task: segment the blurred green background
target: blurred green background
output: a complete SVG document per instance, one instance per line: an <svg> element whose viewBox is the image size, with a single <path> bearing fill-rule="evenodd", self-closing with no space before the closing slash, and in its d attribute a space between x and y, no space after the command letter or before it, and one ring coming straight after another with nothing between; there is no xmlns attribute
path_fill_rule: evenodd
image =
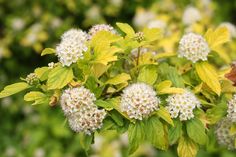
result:
<svg viewBox="0 0 236 157"><path fill-rule="evenodd" d="M19 80L20 76L24 77L31 72L37 67L46 65L52 61L58 60L49 56L45 57L40 57L40 53L44 47L54 47L59 42L61 34L66 30L74 27L88 30L92 25L100 23L107 23L113 25L117 22L126 22L132 25L138 29L133 20L140 8L147 10L152 9L157 15L159 10L165 10L166 14L171 16L174 13L168 12L168 6L173 6L179 10L183 10L190 5L196 6L200 2L213 6L213 15L212 22L216 24L226 21L236 24L236 0L201 0L197 1L183 0L55 0L51 1L45 0L0 0L0 89L9 84ZM23 102L23 94L18 94L14 96L0 100L0 157L81 157L86 156L85 152L81 149L78 136L70 130L66 124L63 114L58 106L54 107L44 106L32 106ZM125 156L127 148L127 139L126 134L119 138L115 132L111 132L97 137L96 141L91 150L90 156L97 157L120 157ZM164 152L158 151L146 144L133 156L173 157L177 155L174 149ZM208 153L201 150L198 154L199 157L215 156L228 157L236 157L235 152L230 152L223 149L213 149Z"/></svg>

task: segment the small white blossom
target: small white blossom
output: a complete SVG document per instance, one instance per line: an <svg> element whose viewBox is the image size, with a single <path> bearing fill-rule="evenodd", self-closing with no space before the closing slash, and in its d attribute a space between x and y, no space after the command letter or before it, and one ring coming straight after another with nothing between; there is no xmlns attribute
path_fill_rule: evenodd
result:
<svg viewBox="0 0 236 157"><path fill-rule="evenodd" d="M230 129L233 124L228 118L224 118L224 119L220 121L217 125L216 131L215 131L217 138L218 143L223 146L225 146L229 149L231 149L229 150L235 149L234 144L234 140L235 142L236 135L231 135L230 133Z"/></svg>
<svg viewBox="0 0 236 157"><path fill-rule="evenodd" d="M18 31L23 29L25 27L25 23L24 19L20 18L14 18L12 21L11 25L13 29Z"/></svg>
<svg viewBox="0 0 236 157"><path fill-rule="evenodd" d="M54 68L55 64L54 62L50 62L49 64L48 62L48 66L50 69Z"/></svg>
<svg viewBox="0 0 236 157"><path fill-rule="evenodd" d="M89 39L91 39L94 35L100 31L106 31L110 32L114 34L116 33L115 29L111 26L107 24L99 24L92 26L93 27L89 30L88 35L89 33Z"/></svg>
<svg viewBox="0 0 236 157"><path fill-rule="evenodd" d="M58 57L63 66L69 66L73 63L76 63L79 58L83 58L83 52L87 51L87 49L88 49L86 44L88 37L87 33L84 32L80 30L72 29L63 34L61 38L62 39L60 44L56 46L56 54Z"/></svg>
<svg viewBox="0 0 236 157"><path fill-rule="evenodd" d="M183 14L182 18L182 22L186 25L190 25L195 23L196 22L201 20L202 19L201 14L197 8L189 6L189 7L186 8Z"/></svg>
<svg viewBox="0 0 236 157"><path fill-rule="evenodd" d="M207 60L207 57L210 52L210 50L208 44L204 38L200 35L193 33L189 33L185 35L181 38L181 39L179 43L178 54L179 57L184 57L193 62L194 63L200 60L204 60L203 61Z"/></svg>
<svg viewBox="0 0 236 157"><path fill-rule="evenodd" d="M126 112L130 118L141 120L145 117L149 116L153 111L157 110L160 103L160 99L156 96L156 93L151 86L148 85L143 83L135 83L125 88L121 97L121 108L122 112Z"/></svg>
<svg viewBox="0 0 236 157"><path fill-rule="evenodd" d="M67 116L76 112L80 111L80 112L88 110L91 108L95 106L94 102L96 99L95 95L94 94L89 91L91 90L86 89L86 88L82 86L78 88L76 88L66 89L63 93L61 97L61 104L62 110L63 110L65 115L67 115Z"/></svg>
<svg viewBox="0 0 236 157"><path fill-rule="evenodd" d="M29 85L33 85L39 81L39 80L36 74L35 73L31 73L29 74L28 74L25 80L26 80L26 81Z"/></svg>
<svg viewBox="0 0 236 157"><path fill-rule="evenodd" d="M181 121L188 120L194 117L193 111L196 107L200 107L200 102L195 95L191 92L187 90L185 90L184 93L178 94L173 94L169 96L166 100L167 101L167 105L166 107L170 114L172 118L177 118L179 115L179 117Z"/></svg>
<svg viewBox="0 0 236 157"><path fill-rule="evenodd" d="M226 27L228 30L231 37L232 38L236 38L236 26L233 24L229 22L222 22L224 23L220 24L220 27Z"/></svg>
<svg viewBox="0 0 236 157"><path fill-rule="evenodd" d="M102 109L100 110L96 108L98 107L94 106L90 108L83 111L84 110L79 110L78 112L74 113L69 116L68 117L68 121L70 126L73 131L78 132L82 132L88 135L89 135L98 129L100 129L101 128L103 123L102 124L104 117L105 119L106 114L105 110Z"/></svg>
<svg viewBox="0 0 236 157"><path fill-rule="evenodd" d="M227 116L232 122L236 122L236 94L235 94L232 99L228 101L227 106L228 104L228 107L227 114L228 112Z"/></svg>

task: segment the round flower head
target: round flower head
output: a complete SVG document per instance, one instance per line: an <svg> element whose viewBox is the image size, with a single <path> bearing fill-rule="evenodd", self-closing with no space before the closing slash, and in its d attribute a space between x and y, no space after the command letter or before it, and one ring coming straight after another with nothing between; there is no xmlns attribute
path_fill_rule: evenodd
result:
<svg viewBox="0 0 236 157"><path fill-rule="evenodd" d="M236 38L236 26L229 22L222 22L224 23L220 24L220 27L226 27L228 30L230 34L231 38Z"/></svg>
<svg viewBox="0 0 236 157"><path fill-rule="evenodd" d="M76 112L81 111L87 110L95 106L93 102L96 100L95 95L92 93L87 89L85 87L81 86L82 87L76 88L66 89L61 96L61 105L62 109L67 116Z"/></svg>
<svg viewBox="0 0 236 157"><path fill-rule="evenodd" d="M224 119L220 121L217 125L215 133L216 133L218 143L223 146L225 146L229 149L235 149L234 144L234 140L235 142L236 135L231 135L230 133L230 129L233 123L227 118L224 118Z"/></svg>
<svg viewBox="0 0 236 157"><path fill-rule="evenodd" d="M34 85L34 84L38 83L39 80L36 74L35 73L31 73L29 74L28 74L26 78L26 82L30 85Z"/></svg>
<svg viewBox="0 0 236 157"><path fill-rule="evenodd" d="M193 111L196 107L200 107L200 102L195 95L191 92L187 90L185 90L184 93L178 94L173 94L169 96L166 100L167 101L167 105L166 107L170 114L172 118L177 118L179 115L179 117L181 121L188 120L194 117Z"/></svg>
<svg viewBox="0 0 236 157"><path fill-rule="evenodd" d="M194 7L187 7L184 12L182 18L183 23L186 25L190 25L200 20L202 19L200 18L202 18L200 13L198 9Z"/></svg>
<svg viewBox="0 0 236 157"><path fill-rule="evenodd" d="M83 111L81 110L68 116L68 121L70 126L73 131L78 132L82 132L88 135L89 135L98 129L100 129L101 128L103 123L102 122L106 115L106 114L105 110L101 109L103 110L96 109L98 108L95 106Z"/></svg>
<svg viewBox="0 0 236 157"><path fill-rule="evenodd" d="M185 35L181 38L181 39L179 43L178 54L179 57L184 57L189 60L193 62L194 63L200 60L204 60L203 61L207 60L207 57L210 52L209 46L208 45L205 39L200 35L193 33L189 33Z"/></svg>
<svg viewBox="0 0 236 157"><path fill-rule="evenodd" d="M111 26L106 24L99 24L95 25L90 29L88 35L89 33L89 39L91 39L94 35L100 31L106 31L110 32L114 34L116 33L115 29Z"/></svg>
<svg viewBox="0 0 236 157"><path fill-rule="evenodd" d="M232 122L236 122L236 93L230 101L229 99L227 106L228 104L228 109L227 111L228 115L227 113L228 120L229 118Z"/></svg>
<svg viewBox="0 0 236 157"><path fill-rule="evenodd" d="M73 63L78 62L76 61L80 58L83 58L83 52L87 51L88 48L87 47L86 42L88 38L88 35L84 32L80 30L72 29L63 34L61 38L62 39L60 44L56 46L56 54L58 57L63 66L69 66Z"/></svg>
<svg viewBox="0 0 236 157"><path fill-rule="evenodd" d="M125 88L121 97L121 108L122 112L126 112L130 118L141 120L149 115L154 111L158 109L158 105L160 104L160 100L156 95L156 93L151 86L148 85L143 83L135 83L137 84L133 84Z"/></svg>

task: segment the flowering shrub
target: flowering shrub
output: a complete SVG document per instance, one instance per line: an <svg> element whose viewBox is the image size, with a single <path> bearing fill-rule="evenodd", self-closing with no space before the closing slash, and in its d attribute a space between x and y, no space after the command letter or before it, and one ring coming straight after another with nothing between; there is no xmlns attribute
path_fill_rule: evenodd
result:
<svg viewBox="0 0 236 157"><path fill-rule="evenodd" d="M174 52L165 52L161 43L166 37L161 28L146 28L136 33L132 27L124 23L116 23L117 29L107 25L98 25L91 28L89 33L76 29L69 30L62 35L60 43L55 48L45 48L40 55L56 55L59 61L36 69L20 82L5 87L0 93L0 98L6 97L24 90L28 91L24 97L24 101L29 101L34 105L47 104L51 106L60 106L72 130L80 134L81 140L81 146L87 151L93 141L95 132L105 132L109 130L115 130L121 134L128 131L129 147L129 154L133 153L143 142L147 141L157 148L165 151L171 146L176 144L178 155L182 157L196 156L199 146L208 146L210 135L210 130L215 128L214 124L219 123L215 132L220 144L233 149L232 143L235 139L235 124L230 121L228 126L223 128L231 131L222 132L221 120L228 116L230 120L234 120L234 98L232 98L235 88L232 81L226 78L225 74L230 72L231 66L220 70L211 55L218 48L229 41L230 37L227 27L222 26L215 29L210 29L203 35L191 33L183 34L179 41L177 46L172 45Z"/></svg>

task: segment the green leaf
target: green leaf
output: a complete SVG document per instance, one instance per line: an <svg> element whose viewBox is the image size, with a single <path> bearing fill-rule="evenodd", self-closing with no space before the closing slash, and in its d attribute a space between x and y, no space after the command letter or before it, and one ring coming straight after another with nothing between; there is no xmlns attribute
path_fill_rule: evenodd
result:
<svg viewBox="0 0 236 157"><path fill-rule="evenodd" d="M217 123L218 121L224 117L227 113L227 100L223 99L222 99L220 103L215 106L210 109L207 110L207 118L210 123L213 124Z"/></svg>
<svg viewBox="0 0 236 157"><path fill-rule="evenodd" d="M128 130L129 147L129 154L131 154L135 152L138 148L139 146L144 140L145 135L143 123L141 121L137 121L135 124L131 123L130 124Z"/></svg>
<svg viewBox="0 0 236 157"><path fill-rule="evenodd" d="M50 89L60 89L67 85L68 83L72 81L74 76L73 77L73 72L72 68L68 67L57 66L57 67L51 70L48 76L47 84L48 88L48 89L52 90Z"/></svg>
<svg viewBox="0 0 236 157"><path fill-rule="evenodd" d="M34 72L36 74L37 78L38 78L42 81L43 81L47 80L48 76L49 73L51 69L50 69L47 67L43 67L39 68L36 68Z"/></svg>
<svg viewBox="0 0 236 157"><path fill-rule="evenodd" d="M170 115L168 111L166 110L167 109L162 106L161 105L158 111L157 110L157 115L171 125L174 126L173 120L172 120Z"/></svg>
<svg viewBox="0 0 236 157"><path fill-rule="evenodd" d="M95 103L96 105L105 109L109 111L113 109L112 105L109 105L111 104L106 101L100 100L96 100Z"/></svg>
<svg viewBox="0 0 236 157"><path fill-rule="evenodd" d="M169 137L169 141L171 145L175 144L181 136L182 134L182 123L178 120L174 120L174 126L172 127L170 127L168 137Z"/></svg>
<svg viewBox="0 0 236 157"><path fill-rule="evenodd" d="M27 101L36 101L31 105L45 104L49 104L49 97L43 93L38 91L32 91L28 93L24 96L24 100Z"/></svg>
<svg viewBox="0 0 236 157"><path fill-rule="evenodd" d="M93 134L91 135L87 135L83 133L79 133L80 144L85 151L87 152L90 148L91 144L92 144L94 139L94 135Z"/></svg>
<svg viewBox="0 0 236 157"><path fill-rule="evenodd" d="M199 144L201 145L205 145L207 141L207 136L205 132L205 128L203 124L199 119L195 118L194 119L188 120L186 123L186 127L188 136L194 141Z"/></svg>
<svg viewBox="0 0 236 157"><path fill-rule="evenodd" d="M144 82L150 85L152 85L156 82L158 74L157 75L157 70L156 66L152 65L147 65L149 66L145 66L140 70L137 80L140 82Z"/></svg>
<svg viewBox="0 0 236 157"><path fill-rule="evenodd" d="M131 79L130 75L125 73L120 73L122 74L119 74L112 78L106 81L106 84L118 85L118 84L127 82L127 81Z"/></svg>
<svg viewBox="0 0 236 157"><path fill-rule="evenodd" d="M116 24L120 30L124 32L127 36L131 38L135 35L135 31L133 29L129 24L125 23L116 23Z"/></svg>
<svg viewBox="0 0 236 157"><path fill-rule="evenodd" d="M213 66L211 65L207 62L199 62L195 64L195 66L197 73L201 80L209 86L212 90L213 91L218 95L220 95L221 91L221 87L220 82L219 82L217 73Z"/></svg>
<svg viewBox="0 0 236 157"><path fill-rule="evenodd" d="M168 148L168 139L166 134L165 133L163 124L162 124L157 116L153 116L151 117L145 121L144 125L146 138L152 145L159 149L163 150L167 150Z"/></svg>
<svg viewBox="0 0 236 157"><path fill-rule="evenodd" d="M163 63L159 65L158 68L158 73L162 79L163 80L169 80L173 83L174 87L184 88L184 80L182 78L178 73L177 69L176 68L171 66L166 63Z"/></svg>
<svg viewBox="0 0 236 157"><path fill-rule="evenodd" d="M96 98L99 98L101 95L103 91L104 87L105 86L99 85L98 81L95 77L91 76L89 76L86 82L85 87L91 91L91 92L95 94Z"/></svg>
<svg viewBox="0 0 236 157"><path fill-rule="evenodd" d="M179 141L177 149L178 155L180 157L195 157L197 153L198 149L198 145L195 143L190 138L186 137L181 137Z"/></svg>
<svg viewBox="0 0 236 157"><path fill-rule="evenodd" d="M23 82L19 82L19 83L12 84L5 87L0 93L0 98L3 98L14 94L24 90L30 87L27 83Z"/></svg>
<svg viewBox="0 0 236 157"><path fill-rule="evenodd" d="M41 56L43 56L49 54L54 54L55 53L55 49L50 48L46 48L42 51Z"/></svg>
<svg viewBox="0 0 236 157"><path fill-rule="evenodd" d="M109 112L109 114L111 117L115 122L118 126L123 126L124 122L123 124L123 119L121 115L115 110L113 110Z"/></svg>

